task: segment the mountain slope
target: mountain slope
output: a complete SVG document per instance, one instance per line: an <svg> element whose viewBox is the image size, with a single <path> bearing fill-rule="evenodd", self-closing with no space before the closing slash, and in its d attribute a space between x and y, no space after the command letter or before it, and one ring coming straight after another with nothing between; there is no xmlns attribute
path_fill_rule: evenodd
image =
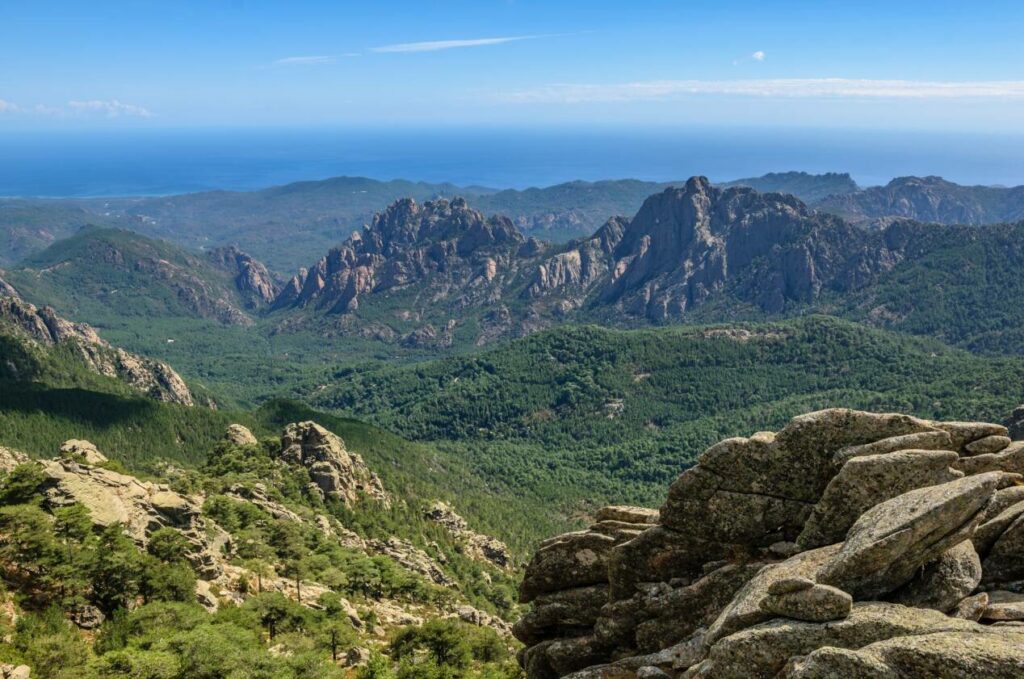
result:
<svg viewBox="0 0 1024 679"><path fill-rule="evenodd" d="M841 196L857 192L860 188L848 173L827 173L818 175L791 171L792 172L769 173L764 176L741 179L718 184L721 188L738 187L748 187L763 193L769 192L790 194L809 204L818 202L831 196Z"/></svg>
<svg viewBox="0 0 1024 679"><path fill-rule="evenodd" d="M962 186L934 176L922 177L902 177L894 179L884 187L875 187L825 198L814 206L818 209L840 215L852 221L861 222L899 218L947 224L966 224L977 225L1024 220L1024 186L1010 188L981 186Z"/></svg>
<svg viewBox="0 0 1024 679"><path fill-rule="evenodd" d="M165 242L154 240L129 231L88 227L5 271L5 278L29 301L56 306L72 318L86 318L95 325L119 325L131 318L204 318L226 325L247 325L253 322L244 309L246 302L237 288L235 278L240 275L239 270L215 265L202 257Z"/></svg>

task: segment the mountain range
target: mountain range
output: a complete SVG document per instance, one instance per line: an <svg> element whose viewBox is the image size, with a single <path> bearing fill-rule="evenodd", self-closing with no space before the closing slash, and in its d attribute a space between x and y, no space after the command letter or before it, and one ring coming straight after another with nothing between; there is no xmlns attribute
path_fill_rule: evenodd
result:
<svg viewBox="0 0 1024 679"><path fill-rule="evenodd" d="M254 257L231 245L196 253L124 230L89 227L6 270L3 276L29 302L52 305L70 317L134 335L121 340L149 353L168 330L157 319L201 319L223 327L249 328L256 337L334 336L430 351L486 344L567 323L593 322L623 326L650 324L770 319L811 312L828 313L882 327L931 336L979 351L1018 352L1024 332L1024 316L1013 302L1024 290L1012 274L1021 264L1024 223L977 226L935 224L900 218L865 226L810 207L792 195L716 185L697 177L649 196L631 218L611 217L590 236L559 244L524 235L510 217L485 214L462 197L421 202L405 197L379 213L362 229L288 277L277 275Z"/></svg>
<svg viewBox="0 0 1024 679"><path fill-rule="evenodd" d="M277 271L292 271L370 221L375 213L402 197L423 201L461 196L486 214L506 214L525 235L559 243L590 235L612 215L633 215L648 196L671 186L682 186L683 181L659 183L634 180L576 181L543 188L508 190L393 180L385 182L359 177L341 177L319 181L302 182L250 192L217 191L149 198L67 199L0 198L0 264L8 266L73 233L86 224L123 228L198 250L236 245ZM1020 189L960 186L934 177L896 179L887 186L861 189L848 174L785 172L721 183L721 187L739 186L794 195L811 207L859 221L871 221L895 216L925 221L979 224L1019 220L1022 202Z"/></svg>

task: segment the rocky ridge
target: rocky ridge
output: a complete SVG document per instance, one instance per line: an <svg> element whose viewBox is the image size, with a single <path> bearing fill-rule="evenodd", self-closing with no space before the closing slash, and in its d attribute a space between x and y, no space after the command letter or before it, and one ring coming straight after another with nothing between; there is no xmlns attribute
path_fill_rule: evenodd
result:
<svg viewBox="0 0 1024 679"><path fill-rule="evenodd" d="M830 196L818 202L815 207L821 210L837 214L855 222L885 222L898 218L946 224L962 224L977 225L1024 220L1024 186L1010 188L987 186L962 186L936 176L918 177L896 177L885 186L871 187L860 191Z"/></svg>
<svg viewBox="0 0 1024 679"><path fill-rule="evenodd" d="M166 363L143 357L112 346L100 338L93 328L83 323L74 323L61 317L50 307L39 308L17 297L13 289L7 286L9 294L0 297L0 330L9 329L19 337L45 347L69 347L88 369L99 374L119 379L136 391L156 400L187 405L194 405L193 395L181 377Z"/></svg>
<svg viewBox="0 0 1024 679"><path fill-rule="evenodd" d="M52 510L75 504L85 507L97 529L119 523L137 546L144 549L155 531L170 527L185 537L190 548L188 558L197 575L196 599L210 611L227 602L240 603L256 591L277 591L315 608L328 586L303 579L297 589L295 579L275 575L272 569L258 578L235 559L240 548L239 539L204 512L205 495L180 493L167 483L146 481L116 470L92 443L82 440L65 441L56 457L37 461L42 481L37 489L45 509ZM276 519L299 523L313 522L325 538L373 557L391 559L399 568L420 575L432 583L451 589L454 595L437 610L405 601L382 599L364 605L361 611L345 599L341 600L354 627L377 636L386 636L384 627L423 623L428 617L453 617L509 634L509 624L464 602L458 595L459 586L432 556L398 536L386 540L364 539L332 517L300 509L301 514L276 501L264 485L235 483L224 494L233 501L252 504ZM271 455L285 468L304 467L316 481L308 492L327 498L335 498L353 507L366 502L386 505L393 500L359 456L346 450L343 440L313 422L289 424L282 433L280 448ZM247 428L233 424L225 434L225 441L234 446L262 446ZM31 460L17 451L0 447L0 470L7 472ZM376 632L366 625L367 612L375 622Z"/></svg>
<svg viewBox="0 0 1024 679"><path fill-rule="evenodd" d="M520 594L534 609L514 625L514 633L526 646L519 659L530 679L613 677L815 678L853 676L900 678L1021 676L1024 664L1024 442L1011 441L1003 425L928 421L903 415L832 409L795 417L780 431L724 440L710 448L673 483L661 511L613 508L599 512L592 527L543 542L527 567Z"/></svg>
<svg viewBox="0 0 1024 679"><path fill-rule="evenodd" d="M397 202L308 270L300 271L283 289L273 304L274 309L305 307L340 316L348 327L370 322L360 319L359 307L385 310L384 321L378 311L370 314L380 337L383 324L419 323L410 332L392 331L408 343L450 343L453 328L474 313L481 316L478 344L502 336L521 335L567 318L660 322L680 318L713 301L725 300L777 314L795 306L814 304L827 295L862 290L905 261L939 245L920 242L923 225L905 221L872 232L832 215L812 210L792 195L760 192L744 187L718 188L702 177L649 196L633 218L613 217L592 235L559 246L521 237L511 222L501 216L487 219L461 199L432 201L421 206L410 200Z"/></svg>

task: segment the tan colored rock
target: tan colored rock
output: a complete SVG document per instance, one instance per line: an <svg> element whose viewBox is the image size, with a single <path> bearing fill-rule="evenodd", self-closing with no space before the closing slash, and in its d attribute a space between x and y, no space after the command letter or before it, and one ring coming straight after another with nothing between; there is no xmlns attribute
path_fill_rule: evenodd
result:
<svg viewBox="0 0 1024 679"><path fill-rule="evenodd" d="M288 425L281 435L282 448L278 456L282 461L306 467L314 483L325 496L337 498L348 504L356 502L363 496L385 503L391 501L378 476L370 470L359 455L348 451L340 438L314 422L308 421Z"/></svg>
<svg viewBox="0 0 1024 679"><path fill-rule="evenodd" d="M258 443L258 440L252 432L245 426L238 424L230 424L226 430L224 438L229 442L235 445L240 446L254 445Z"/></svg>
<svg viewBox="0 0 1024 679"><path fill-rule="evenodd" d="M1005 476L999 473L988 473L911 491L876 506L861 516L850 530L841 549L819 573L818 582L832 585L849 592L857 599L872 598L889 593L911 580L916 570L955 545L971 537L982 516L983 510L997 489L1005 483Z"/></svg>
<svg viewBox="0 0 1024 679"><path fill-rule="evenodd" d="M987 553L982 563L983 569L983 575L982 584L988 586L1024 579L1024 515L1020 515L1001 533Z"/></svg>
<svg viewBox="0 0 1024 679"><path fill-rule="evenodd" d="M836 452L832 460L839 468L852 458L871 455L880 455L903 450L951 450L953 446L951 437L948 432L940 430L930 430L911 434L891 437L865 444L844 448Z"/></svg>
<svg viewBox="0 0 1024 679"><path fill-rule="evenodd" d="M21 464L28 462L30 458L22 452L0 446L0 472L8 473Z"/></svg>
<svg viewBox="0 0 1024 679"><path fill-rule="evenodd" d="M563 536L561 540L540 548L527 566L520 589L520 601L527 603L544 593L608 582L608 559L616 541L611 537L597 533L576 533Z"/></svg>
<svg viewBox="0 0 1024 679"><path fill-rule="evenodd" d="M988 592L989 603L982 614L981 619L989 621L1017 621L1024 620L1024 594L999 590Z"/></svg>
<svg viewBox="0 0 1024 679"><path fill-rule="evenodd" d="M1008 430L1004 425L980 422L934 422L930 424L935 428L948 432L951 437L954 450L961 451L966 445L983 438L990 436L1007 436Z"/></svg>
<svg viewBox="0 0 1024 679"><path fill-rule="evenodd" d="M108 461L107 457L99 451L95 445L88 441L72 439L63 443L59 450L61 456L76 459L90 465L100 465Z"/></svg>
<svg viewBox="0 0 1024 679"><path fill-rule="evenodd" d="M609 597L608 586L604 584L586 586L540 595L534 600L532 610L515 623L512 629L514 636L525 644L536 644L546 638L572 636L583 636L591 632L603 606L608 603Z"/></svg>
<svg viewBox="0 0 1024 679"><path fill-rule="evenodd" d="M655 509L627 506L605 506L598 510L595 515L595 522L610 521L616 521L633 524L657 524L659 517L659 511Z"/></svg>
<svg viewBox="0 0 1024 679"><path fill-rule="evenodd" d="M964 450L965 454L970 456L997 453L1005 448L1011 443L1011 439L1007 436L1001 435L990 435L972 442L964 446Z"/></svg>
<svg viewBox="0 0 1024 679"><path fill-rule="evenodd" d="M784 593L769 593L760 603L762 610L772 615L813 622L824 622L841 619L848 616L852 606L852 598L849 594L831 586L814 584L812 587Z"/></svg>
<svg viewBox="0 0 1024 679"><path fill-rule="evenodd" d="M960 458L954 466L967 474L978 474L993 471L1003 471L1011 473L1024 473L1024 440L1011 443L997 453L979 454L969 457Z"/></svg>
<svg viewBox="0 0 1024 679"><path fill-rule="evenodd" d="M465 549L467 555L477 561L506 569L513 567L513 558L511 552L505 544L496 538L478 533L470 529L467 521L462 517L449 505L441 501L436 501L425 512L426 518L443 526L455 537L459 539Z"/></svg>
<svg viewBox="0 0 1024 679"><path fill-rule="evenodd" d="M1024 499L1022 501L1008 507L998 514L990 517L991 506L986 512L984 521L976 530L972 540L978 553L987 556L996 542L1019 517L1024 516Z"/></svg>
<svg viewBox="0 0 1024 679"><path fill-rule="evenodd" d="M797 577L816 581L818 572L838 553L840 545L831 545L799 554L780 563L766 566L753 578L743 586L708 629L704 643L713 644L722 638L743 629L772 618L774 614L764 609L762 605L765 599L770 596L769 591L775 582L790 580Z"/></svg>
<svg viewBox="0 0 1024 679"><path fill-rule="evenodd" d="M884 454L856 456L848 460L828 484L821 498L814 507L796 543L807 549L841 542L853 524L863 513L880 503L918 488L945 483L962 477L963 473L950 468L960 458L955 452L930 450L901 450Z"/></svg>
<svg viewBox="0 0 1024 679"><path fill-rule="evenodd" d="M706 659L683 675L687 679L773 679L790 659L806 655L822 647L857 649L878 641L911 634L932 634L944 631L970 631L984 629L976 623L952 618L936 611L911 608L889 603L867 602L854 604L847 619L823 623L813 623L780 618L747 628L725 637L710 647ZM874 675L844 675L868 678Z"/></svg>
<svg viewBox="0 0 1024 679"><path fill-rule="evenodd" d="M836 677L869 677L881 679L925 678L932 679L1014 679L1024 674L1024 631L979 626L979 629L901 636L877 642L855 651L831 648L822 648L794 661L779 675L781 679L828 679Z"/></svg>
<svg viewBox="0 0 1024 679"><path fill-rule="evenodd" d="M980 620L989 604L989 596L987 592L982 592L962 599L957 605L949 614L953 617L974 621Z"/></svg>

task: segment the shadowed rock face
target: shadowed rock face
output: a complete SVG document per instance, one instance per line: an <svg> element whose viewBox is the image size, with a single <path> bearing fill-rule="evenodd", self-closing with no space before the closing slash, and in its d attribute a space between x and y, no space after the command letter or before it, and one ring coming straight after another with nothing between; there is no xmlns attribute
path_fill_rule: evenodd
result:
<svg viewBox="0 0 1024 679"><path fill-rule="evenodd" d="M573 675L574 679L654 677L714 678L876 676L897 679L943 676L1011 677L1024 666L1024 635L1020 628L992 627L994 621L1024 619L1024 595L1013 594L1024 579L1024 495L1004 427L986 423L928 421L908 416L830 409L796 417L780 431L727 440L713 446L670 487L668 500L657 515L620 507L602 511L590 529L545 541L527 568L520 595L535 608L513 630L527 646L519 658L530 679ZM973 472L967 460L1004 455ZM634 517L631 522L612 521L610 517ZM940 670L945 657L953 670Z"/></svg>
<svg viewBox="0 0 1024 679"><path fill-rule="evenodd" d="M245 299L249 309L257 309L270 304L276 299L280 285L264 264L234 246L229 246L211 251L209 256L212 262L233 274L235 286Z"/></svg>

